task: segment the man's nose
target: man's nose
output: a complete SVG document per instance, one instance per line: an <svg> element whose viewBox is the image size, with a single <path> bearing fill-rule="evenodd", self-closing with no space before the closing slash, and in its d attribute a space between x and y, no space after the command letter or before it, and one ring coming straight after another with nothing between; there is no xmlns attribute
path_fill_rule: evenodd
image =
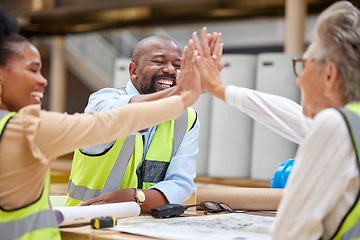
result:
<svg viewBox="0 0 360 240"><path fill-rule="evenodd" d="M168 73L171 74L176 74L176 70L172 63L167 63L164 67L163 71Z"/></svg>

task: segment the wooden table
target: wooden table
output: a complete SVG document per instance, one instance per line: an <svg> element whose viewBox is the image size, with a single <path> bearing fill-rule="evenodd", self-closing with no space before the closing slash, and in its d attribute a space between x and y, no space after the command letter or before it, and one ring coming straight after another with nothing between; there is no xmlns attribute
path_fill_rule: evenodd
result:
<svg viewBox="0 0 360 240"><path fill-rule="evenodd" d="M77 227L61 227L60 229L62 240L110 240L108 239L115 240L120 240L118 239L125 240L132 239L130 240L136 239L141 240L145 240L154 239L148 237L137 235L120 232L116 231L102 230L96 230L91 228L89 224L85 226Z"/></svg>
<svg viewBox="0 0 360 240"><path fill-rule="evenodd" d="M101 240L115 240L119 239L124 240L128 239L131 240L135 239L146 240L153 239L155 238L143 236L125 233L117 231L103 230L98 230L92 229L90 225L84 225L86 226L70 227L61 227L60 229L61 235L63 240ZM58 183L57 182L51 186L51 195L66 195L67 184L63 183ZM208 186L213 184L218 187L218 184L214 184L214 182L219 182L219 179L211 179L207 182L199 176L201 182L196 184L202 186ZM228 185L234 185L247 186L254 187L254 181L237 180L240 182L233 183ZM190 205L196 203L196 198L194 193L189 200L184 203L184 205ZM268 182L262 182L258 181L256 187L267 187ZM252 213L256 215L267 216L274 216L274 214L260 213ZM196 211L196 214L192 213L189 215L204 215L202 211Z"/></svg>
<svg viewBox="0 0 360 240"><path fill-rule="evenodd" d="M104 230L92 229L90 225L84 225L86 226L70 227L61 227L60 229L62 240L135 240L141 240L158 239L156 238L139 235L131 234L123 232L108 230ZM195 216L204 216L204 210L191 210L187 210L183 215L188 217ZM247 212L247 214L250 214L264 216L269 216L274 217L275 215L274 213L254 212Z"/></svg>
<svg viewBox="0 0 360 240"><path fill-rule="evenodd" d="M99 240L112 239L116 240L119 239L123 240L128 239L138 239L140 240L145 239L150 240L155 238L137 235L116 231L96 229L92 229L90 225L84 225L86 226L66 227L60 227L60 229L62 240ZM189 216L187 217L195 216L204 215L204 211L200 210L195 210L194 208L186 210L183 216Z"/></svg>

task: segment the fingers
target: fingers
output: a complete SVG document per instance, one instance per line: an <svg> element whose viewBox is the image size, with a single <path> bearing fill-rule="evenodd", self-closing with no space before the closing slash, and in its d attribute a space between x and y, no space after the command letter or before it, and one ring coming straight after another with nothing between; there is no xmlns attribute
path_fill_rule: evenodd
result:
<svg viewBox="0 0 360 240"><path fill-rule="evenodd" d="M78 206L82 206L97 205L106 204L114 202L115 202L117 201L113 201L109 198L108 198L104 195L102 196L88 200L82 203L78 204Z"/></svg>
<svg viewBox="0 0 360 240"><path fill-rule="evenodd" d="M219 56L222 56L223 50L223 43L221 43L220 46L219 52Z"/></svg>
<svg viewBox="0 0 360 240"><path fill-rule="evenodd" d="M181 70L177 70L176 81L177 81L177 85L179 85L181 77Z"/></svg>
<svg viewBox="0 0 360 240"><path fill-rule="evenodd" d="M214 49L218 35L218 33L214 32L212 36L211 34L211 38L209 42L210 44L210 50L213 55L214 53Z"/></svg>
<svg viewBox="0 0 360 240"><path fill-rule="evenodd" d="M208 28L204 27L201 32L201 46L196 32L193 33L192 38L194 44L197 51L197 55L194 60L196 65L200 72L201 72L202 66L208 61L213 61L219 65L220 59L222 55L222 46L220 46L221 42L221 34L215 32L212 34L207 34L207 29Z"/></svg>
<svg viewBox="0 0 360 240"><path fill-rule="evenodd" d="M190 39L188 45L189 46L185 46L183 52L180 67L181 65L181 71L184 70L189 63L187 62L191 61L191 57L189 61L189 56L191 56L193 51L194 51L193 48L194 48L194 44L192 39Z"/></svg>
<svg viewBox="0 0 360 240"><path fill-rule="evenodd" d="M185 46L183 52L181 62L181 71L180 75L178 75L177 79L179 80L178 84L180 91L182 91L190 88L189 83L190 83L189 74L189 70L193 67L192 64L194 64L194 60L195 48L195 44L193 39L190 39L188 45L189 46ZM192 37L196 38L196 34Z"/></svg>
<svg viewBox="0 0 360 240"><path fill-rule="evenodd" d="M221 59L222 53L222 49L223 49L221 41L221 33L216 33L216 31L213 35L213 36L211 44L211 53L212 58L218 62L219 63Z"/></svg>
<svg viewBox="0 0 360 240"><path fill-rule="evenodd" d="M198 37L196 32L194 32L192 36L192 38L195 48L197 51L199 56L203 56L203 51Z"/></svg>
<svg viewBox="0 0 360 240"><path fill-rule="evenodd" d="M192 59L195 52L195 45L193 40L191 38L189 41L189 46L188 55L189 59Z"/></svg>
<svg viewBox="0 0 360 240"><path fill-rule="evenodd" d="M186 65L187 61L187 57L189 46L185 46L183 52L180 67L181 65L180 69L184 69Z"/></svg>
<svg viewBox="0 0 360 240"><path fill-rule="evenodd" d="M187 46L185 54L183 54L184 62L184 67L182 64L181 66L185 68L188 64L193 63L194 63L194 55L197 55L198 53L195 49L195 44L192 38L191 40L190 38L189 42L188 46Z"/></svg>
<svg viewBox="0 0 360 240"><path fill-rule="evenodd" d="M221 33L214 32L213 34L209 34L207 33L207 29L208 28L204 27L201 32L201 45L199 39L196 32L193 33L192 38L193 41L195 46L195 50L197 50L199 56L208 58L209 57L213 56L213 59L217 60L219 57L219 61L220 61L222 53L223 47L222 49L221 37Z"/></svg>
<svg viewBox="0 0 360 240"><path fill-rule="evenodd" d="M94 201L95 202L97 201L94 199L90 199L92 200L88 200L82 203L78 204L78 206L85 206L92 205Z"/></svg>
<svg viewBox="0 0 360 240"><path fill-rule="evenodd" d="M191 106L195 102L199 96L201 91L201 82L200 74L195 64L195 60L198 54L195 45L200 46L200 43L195 39L197 38L196 34L193 34L193 39L190 39L186 51L184 51L183 57L181 63L181 92L180 96L181 96L185 107Z"/></svg>
<svg viewBox="0 0 360 240"><path fill-rule="evenodd" d="M210 57L211 54L210 49L207 33L207 29L205 26L202 30L201 37L202 41L202 45L203 55L205 57Z"/></svg>
<svg viewBox="0 0 360 240"><path fill-rule="evenodd" d="M208 33L207 34L208 42L210 43L212 39L212 35Z"/></svg>
<svg viewBox="0 0 360 240"><path fill-rule="evenodd" d="M219 71L223 71L222 70L224 67L226 63L224 61L220 61L219 66ZM220 46L219 55L220 60L221 59L223 51L223 45L221 42Z"/></svg>

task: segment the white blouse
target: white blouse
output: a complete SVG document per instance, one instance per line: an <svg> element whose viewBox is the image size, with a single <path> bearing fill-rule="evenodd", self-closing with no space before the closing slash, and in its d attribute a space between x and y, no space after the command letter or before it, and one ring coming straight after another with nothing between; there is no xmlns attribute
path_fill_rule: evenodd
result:
<svg viewBox="0 0 360 240"><path fill-rule="evenodd" d="M337 229L341 221L355 201L359 190L360 178L356 155L348 128L341 114L336 109L326 109L317 114L313 120L303 115L301 106L289 99L244 88L228 86L225 94L226 102L252 117L255 120L264 124L285 138L300 144L297 154L293 172L290 176L279 207L276 219L271 235L273 239L318 239L322 237L326 239L330 238Z"/></svg>

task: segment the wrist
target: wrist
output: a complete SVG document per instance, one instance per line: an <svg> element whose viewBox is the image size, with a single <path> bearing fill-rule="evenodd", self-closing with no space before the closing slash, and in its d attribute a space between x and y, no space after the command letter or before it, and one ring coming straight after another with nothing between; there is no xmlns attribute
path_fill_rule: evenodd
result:
<svg viewBox="0 0 360 240"><path fill-rule="evenodd" d="M223 82L219 82L217 83L212 85L207 91L208 92L212 95L224 101L225 101L225 91L228 85L221 83Z"/></svg>
<svg viewBox="0 0 360 240"><path fill-rule="evenodd" d="M187 90L189 91L185 91L181 92L180 96L183 102L184 107L184 111L187 107L189 107L197 100L200 95L200 93L198 94L193 91Z"/></svg>
<svg viewBox="0 0 360 240"><path fill-rule="evenodd" d="M143 205L145 201L145 193L143 191L139 189L133 188L136 191L134 192L135 202L136 202L140 205L139 206Z"/></svg>
<svg viewBox="0 0 360 240"><path fill-rule="evenodd" d="M177 85L171 88L174 90L172 91L173 95L180 95L181 93L180 87Z"/></svg>

